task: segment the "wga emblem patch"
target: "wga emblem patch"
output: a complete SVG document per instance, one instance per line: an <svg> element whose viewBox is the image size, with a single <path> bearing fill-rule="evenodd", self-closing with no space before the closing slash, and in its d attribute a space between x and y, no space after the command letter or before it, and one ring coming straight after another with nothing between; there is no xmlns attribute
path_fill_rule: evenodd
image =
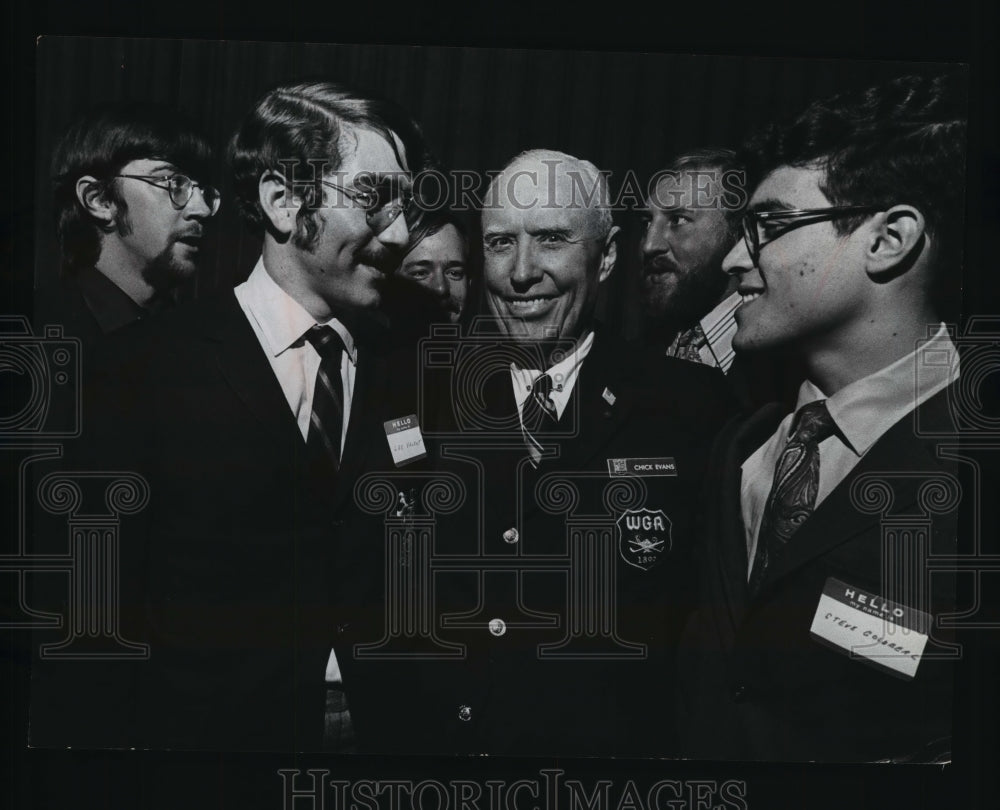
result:
<svg viewBox="0 0 1000 810"><path fill-rule="evenodd" d="M619 553L628 564L647 571L656 566L666 554L670 552L672 544L671 533L671 522L662 510L651 510L643 508L638 510L628 510L616 521L619 533Z"/></svg>

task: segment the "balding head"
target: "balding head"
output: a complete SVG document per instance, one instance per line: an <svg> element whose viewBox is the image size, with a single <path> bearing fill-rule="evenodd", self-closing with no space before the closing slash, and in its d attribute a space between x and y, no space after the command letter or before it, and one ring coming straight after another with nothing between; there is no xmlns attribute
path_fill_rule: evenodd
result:
<svg viewBox="0 0 1000 810"><path fill-rule="evenodd" d="M553 150L531 150L516 156L492 182L483 212L484 272L489 308L511 335L533 341L549 339L577 339L589 331L599 286L611 273L616 259L615 236L618 229L612 225L607 180L592 163Z"/></svg>

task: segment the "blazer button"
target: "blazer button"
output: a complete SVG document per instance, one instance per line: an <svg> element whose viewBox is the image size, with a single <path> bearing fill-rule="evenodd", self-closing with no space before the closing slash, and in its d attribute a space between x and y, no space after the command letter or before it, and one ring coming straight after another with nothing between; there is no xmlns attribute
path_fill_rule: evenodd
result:
<svg viewBox="0 0 1000 810"><path fill-rule="evenodd" d="M504 531L502 536L504 541L509 544L516 544L519 540L519 534L516 528L510 528Z"/></svg>
<svg viewBox="0 0 1000 810"><path fill-rule="evenodd" d="M460 705L458 711L458 715L460 720L467 721L471 720L472 712L471 707L467 705Z"/></svg>
<svg viewBox="0 0 1000 810"><path fill-rule="evenodd" d="M741 684L736 686L733 690L733 698L736 703L743 702L746 694L746 689L745 685Z"/></svg>
<svg viewBox="0 0 1000 810"><path fill-rule="evenodd" d="M499 637L505 634L507 628L505 622L499 618L490 619L488 626L492 635Z"/></svg>

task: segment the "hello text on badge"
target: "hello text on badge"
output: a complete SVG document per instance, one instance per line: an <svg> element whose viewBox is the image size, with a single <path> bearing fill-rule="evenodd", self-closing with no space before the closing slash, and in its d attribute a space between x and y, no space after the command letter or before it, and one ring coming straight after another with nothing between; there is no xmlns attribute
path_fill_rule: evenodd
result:
<svg viewBox="0 0 1000 810"><path fill-rule="evenodd" d="M611 458L607 459L608 472L610 477L629 476L640 476L645 477L668 476L673 477L678 475L675 461L673 457L660 457L658 458Z"/></svg>
<svg viewBox="0 0 1000 810"><path fill-rule="evenodd" d="M932 618L927 614L901 604L890 602L880 596L830 577L826 581L810 630L812 637L824 644L867 662L884 671L909 679L915 677L928 639Z"/></svg>
<svg viewBox="0 0 1000 810"><path fill-rule="evenodd" d="M427 455L417 416L414 414L384 422L385 432L394 463L397 468L423 458Z"/></svg>

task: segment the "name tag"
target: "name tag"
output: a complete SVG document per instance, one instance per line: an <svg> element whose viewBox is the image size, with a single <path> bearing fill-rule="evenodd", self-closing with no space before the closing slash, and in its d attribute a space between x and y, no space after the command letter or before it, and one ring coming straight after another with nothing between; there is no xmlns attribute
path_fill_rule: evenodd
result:
<svg viewBox="0 0 1000 810"><path fill-rule="evenodd" d="M848 652L852 658L859 658L878 668L906 679L914 679L923 654L932 620L930 615L901 604L890 602L877 595L830 577L826 582L810 630L812 637L828 646Z"/></svg>
<svg viewBox="0 0 1000 810"><path fill-rule="evenodd" d="M608 472L611 477L630 476L641 476L645 477L658 476L677 476L676 461L671 457L661 457L659 458L607 458Z"/></svg>
<svg viewBox="0 0 1000 810"><path fill-rule="evenodd" d="M416 414L384 422L385 432L394 463L398 467L403 466L426 456L426 451Z"/></svg>

